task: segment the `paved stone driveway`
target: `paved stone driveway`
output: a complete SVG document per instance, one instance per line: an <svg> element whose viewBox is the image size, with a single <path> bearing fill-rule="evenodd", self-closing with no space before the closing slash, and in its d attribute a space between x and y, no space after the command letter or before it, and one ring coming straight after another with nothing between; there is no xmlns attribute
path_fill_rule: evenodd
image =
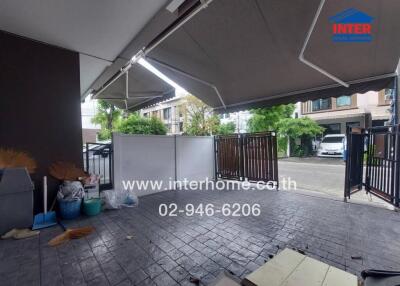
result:
<svg viewBox="0 0 400 286"><path fill-rule="evenodd" d="M284 192L268 191L182 191L161 193L141 198L139 208L106 212L94 218L85 218L69 226L92 225L96 227L97 232L86 239L77 240L52 249L46 244L49 239L62 231L57 227L42 231L40 237L19 241L0 241L0 285L163 285L194 285L189 282L189 276L200 278L203 284L207 285L222 269L226 269L241 277L254 270L284 247L295 247L303 250L308 255L356 274L366 268L400 269L400 217L398 213L363 205L347 204L337 201ZM160 217L158 213L159 203L175 202L180 206L189 203L212 203L219 207L224 203L261 203L261 217L225 217L220 214L212 217L188 217L181 214L176 217ZM128 234L134 238L127 239Z"/></svg>

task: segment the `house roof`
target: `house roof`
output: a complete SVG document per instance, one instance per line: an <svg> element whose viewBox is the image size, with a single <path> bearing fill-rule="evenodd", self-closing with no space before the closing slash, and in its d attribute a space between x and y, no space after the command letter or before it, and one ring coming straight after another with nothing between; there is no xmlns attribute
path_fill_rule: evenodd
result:
<svg viewBox="0 0 400 286"><path fill-rule="evenodd" d="M330 17L330 21L337 23L370 23L375 19L365 13L354 8L349 8L344 11L339 13L332 17Z"/></svg>

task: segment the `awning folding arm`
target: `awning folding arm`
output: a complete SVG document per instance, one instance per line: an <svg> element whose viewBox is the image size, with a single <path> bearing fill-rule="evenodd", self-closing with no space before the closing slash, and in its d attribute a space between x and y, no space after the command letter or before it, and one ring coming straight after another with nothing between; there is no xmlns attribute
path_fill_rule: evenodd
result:
<svg viewBox="0 0 400 286"><path fill-rule="evenodd" d="M125 101L124 99L125 107L126 112L128 110L128 106L129 90L129 70L127 70L125 74L126 79L125 82Z"/></svg>
<svg viewBox="0 0 400 286"><path fill-rule="evenodd" d="M326 0L321 0L321 1L318 8L311 25L309 29L304 43L299 56L299 60L305 64L331 79L342 85L349 88L349 84L343 81L325 70L304 58L304 53L308 44L310 38L314 30L316 24L321 12Z"/></svg>
<svg viewBox="0 0 400 286"><path fill-rule="evenodd" d="M165 68L191 79L208 86L214 90L218 97L223 107L226 109L226 106L218 89L214 84L208 82L188 73L170 65L158 60L151 57L147 57L145 58L151 61L149 62L153 62Z"/></svg>
<svg viewBox="0 0 400 286"><path fill-rule="evenodd" d="M184 16L176 21L165 30L156 37L146 46L135 54L128 63L124 66L105 83L99 89L90 91L94 100L106 89L119 78L123 75L127 74L128 70L142 58L145 58L147 54L148 54L165 40L177 30L181 27L198 13L207 7L214 0L200 0L198 5L193 7L193 9ZM224 106L225 106L218 91L214 85L214 88ZM126 81L128 83L128 77Z"/></svg>

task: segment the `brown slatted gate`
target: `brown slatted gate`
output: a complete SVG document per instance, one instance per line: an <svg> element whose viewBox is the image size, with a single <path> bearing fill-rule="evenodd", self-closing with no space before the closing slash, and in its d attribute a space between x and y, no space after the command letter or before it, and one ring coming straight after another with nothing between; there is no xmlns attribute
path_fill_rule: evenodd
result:
<svg viewBox="0 0 400 286"><path fill-rule="evenodd" d="M243 134L238 134L226 136L215 136L215 143L216 177L224 179L258 181L271 182L269 181L278 182L277 146L276 132L269 132L265 133Z"/></svg>

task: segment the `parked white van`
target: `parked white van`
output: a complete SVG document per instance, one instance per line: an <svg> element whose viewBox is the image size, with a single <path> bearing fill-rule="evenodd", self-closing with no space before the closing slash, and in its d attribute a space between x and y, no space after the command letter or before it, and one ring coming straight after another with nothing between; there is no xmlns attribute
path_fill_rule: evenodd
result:
<svg viewBox="0 0 400 286"><path fill-rule="evenodd" d="M339 158L343 156L345 135L343 134L332 134L324 136L318 148L317 152L317 156L322 157L339 157Z"/></svg>

